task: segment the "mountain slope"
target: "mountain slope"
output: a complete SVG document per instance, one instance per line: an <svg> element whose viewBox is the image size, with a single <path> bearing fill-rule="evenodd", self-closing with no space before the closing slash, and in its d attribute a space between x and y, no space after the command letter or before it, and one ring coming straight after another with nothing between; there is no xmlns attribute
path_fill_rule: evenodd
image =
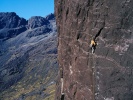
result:
<svg viewBox="0 0 133 100"><path fill-rule="evenodd" d="M11 19L10 23L4 22L8 25L8 24L12 24L14 25L11 25L16 27L3 27L0 31L0 38L1 36L0 43L0 93L0 100L33 100L37 99L42 100L47 100L49 97L53 99L54 94L54 90L55 80L57 73L58 69L57 58L57 47L56 49L57 42L56 37L57 39L57 34L56 29L55 20L48 20L45 18L37 16L38 17L33 17L28 20L25 25L21 24L21 26L17 25L15 26L12 20ZM5 19L10 19L14 18L13 20L16 20L15 18L19 16L15 15L17 14L7 13L4 14ZM7 35L6 35L2 37L2 34L9 34ZM13 16L8 16L8 14L10 15L11 14ZM25 29L20 30L24 27ZM2 17L3 13L2 14L0 13ZM17 18L17 19L21 19L22 18ZM4 23L3 19L2 22ZM15 31L10 31L13 30Z"/></svg>
<svg viewBox="0 0 133 100"><path fill-rule="evenodd" d="M133 1L129 0L55 0L55 10L57 26L59 35L58 40L59 40L58 45L58 52L59 52L58 56L60 68L60 74L58 79L57 88L57 100L62 97L62 100L133 100L133 78L132 74L133 60L133 54L132 50L133 46L133 13L132 11ZM97 44L96 49L94 54L91 53L90 42L94 37Z"/></svg>

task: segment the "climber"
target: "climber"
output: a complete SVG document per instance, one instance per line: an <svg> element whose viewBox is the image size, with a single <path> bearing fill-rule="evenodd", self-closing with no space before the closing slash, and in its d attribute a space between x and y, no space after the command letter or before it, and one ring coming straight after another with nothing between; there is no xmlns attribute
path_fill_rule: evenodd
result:
<svg viewBox="0 0 133 100"><path fill-rule="evenodd" d="M97 45L94 38L93 40L92 38L90 46L92 50L92 54L93 54L96 48L96 44Z"/></svg>

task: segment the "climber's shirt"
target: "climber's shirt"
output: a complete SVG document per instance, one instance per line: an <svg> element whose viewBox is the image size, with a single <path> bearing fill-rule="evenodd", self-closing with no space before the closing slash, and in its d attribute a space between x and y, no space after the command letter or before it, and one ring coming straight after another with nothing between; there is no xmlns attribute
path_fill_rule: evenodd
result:
<svg viewBox="0 0 133 100"><path fill-rule="evenodd" d="M89 45L94 46L96 45L96 44L94 40L91 40L91 44Z"/></svg>

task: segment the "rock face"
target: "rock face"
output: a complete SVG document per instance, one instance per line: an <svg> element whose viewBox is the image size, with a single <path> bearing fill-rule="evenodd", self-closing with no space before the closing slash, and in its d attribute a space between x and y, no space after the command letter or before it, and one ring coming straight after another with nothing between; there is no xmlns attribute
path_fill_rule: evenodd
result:
<svg viewBox="0 0 133 100"><path fill-rule="evenodd" d="M55 18L54 14L50 13L52 14L50 14L47 16L46 17L47 20L54 20Z"/></svg>
<svg viewBox="0 0 133 100"><path fill-rule="evenodd" d="M46 100L50 99L51 100L54 98L55 88L54 89L55 84L55 80L57 73L58 69L57 58L57 35L55 21L54 19L48 20L46 18L40 17L32 17L28 22L24 19L25 20L25 24L13 24L15 23L19 23L19 21L23 18L19 18L15 13L0 13L1 18L0 19L1 20L0 25L1 29L0 30L0 100L35 100L33 99L40 100ZM6 24L1 24L1 23L5 23ZM30 26L31 28L28 27Z"/></svg>
<svg viewBox="0 0 133 100"><path fill-rule="evenodd" d="M0 29L5 28L14 28L24 25L28 24L27 23L27 22L24 18L20 18L17 14L16 16L16 13L12 12L11 13L7 12L8 13L0 13Z"/></svg>
<svg viewBox="0 0 133 100"><path fill-rule="evenodd" d="M11 13L7 12L8 13L0 13L0 39L5 40L9 39L10 38L14 37L23 32L27 30L26 25L27 25L27 21L23 18L20 18L16 13L12 12Z"/></svg>
<svg viewBox="0 0 133 100"><path fill-rule="evenodd" d="M38 16L33 16L35 17L31 17L28 21L28 24L29 28L33 28L31 29L38 27L40 27L44 25L48 25L49 23L50 22L46 19L42 17Z"/></svg>
<svg viewBox="0 0 133 100"><path fill-rule="evenodd" d="M129 0L105 0L107 1L101 0L55 0L55 10L56 18L58 33L59 33L58 38L58 57L60 69L60 73L58 78L57 87L57 91L56 100L59 100L62 95L62 100L133 100L133 69L132 71L133 65L133 51L132 53L133 45L133 10L132 12L133 1ZM96 49L94 54L91 53L90 42L94 37L97 44ZM63 75L61 76L61 72ZM63 84L62 80L63 78ZM63 96L64 93L64 98Z"/></svg>

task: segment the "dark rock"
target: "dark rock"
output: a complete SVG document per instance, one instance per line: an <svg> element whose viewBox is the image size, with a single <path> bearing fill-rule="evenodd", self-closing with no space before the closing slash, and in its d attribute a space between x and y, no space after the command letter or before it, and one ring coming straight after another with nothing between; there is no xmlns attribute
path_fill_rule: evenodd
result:
<svg viewBox="0 0 133 100"><path fill-rule="evenodd" d="M132 11L133 1L129 0L105 0L107 1L99 0L55 0L55 13L57 25L58 34L58 58L60 67L63 71L63 85L64 99L67 100L133 100L133 81L132 70L133 62L132 64L133 58L133 52L131 52L133 47L133 28L132 30L133 24L133 13ZM97 44L96 49L94 54L91 53L90 42L94 37ZM60 91L61 91L61 83L57 85L56 100L60 100L62 95ZM58 83L62 81L60 81L61 76L58 77Z"/></svg>
<svg viewBox="0 0 133 100"><path fill-rule="evenodd" d="M16 28L15 29L13 28L9 29L11 28L5 28L0 30L0 39L2 39L6 40L10 38L14 37L27 30L28 29L24 26Z"/></svg>
<svg viewBox="0 0 133 100"><path fill-rule="evenodd" d="M49 23L50 22L46 19L42 17L38 16L33 16L35 17L31 17L28 21L28 24L29 28L33 28L32 29L43 26L44 25L48 25Z"/></svg>
<svg viewBox="0 0 133 100"><path fill-rule="evenodd" d="M14 37L23 32L27 30L26 26L27 22L24 18L20 18L16 13L12 12L9 13L9 12L5 13L0 13L0 39L5 40L9 39L10 38Z"/></svg>
<svg viewBox="0 0 133 100"><path fill-rule="evenodd" d="M17 14L16 16L16 13L12 12L10 13L6 12L8 13L0 13L0 29L5 28L14 28L24 25L28 24L27 23L27 22L24 18L20 18ZM7 21L7 19L8 19L8 20Z"/></svg>
<svg viewBox="0 0 133 100"><path fill-rule="evenodd" d="M51 49L46 52L49 54L57 54L57 49Z"/></svg>
<svg viewBox="0 0 133 100"><path fill-rule="evenodd" d="M38 27L37 29L32 30L28 32L27 37L31 38L32 37L40 35L44 35L47 34L52 31L51 27L47 26L40 26L42 27Z"/></svg>
<svg viewBox="0 0 133 100"><path fill-rule="evenodd" d="M55 18L54 14L50 13L52 14L50 14L47 16L46 17L47 20L55 20Z"/></svg>

